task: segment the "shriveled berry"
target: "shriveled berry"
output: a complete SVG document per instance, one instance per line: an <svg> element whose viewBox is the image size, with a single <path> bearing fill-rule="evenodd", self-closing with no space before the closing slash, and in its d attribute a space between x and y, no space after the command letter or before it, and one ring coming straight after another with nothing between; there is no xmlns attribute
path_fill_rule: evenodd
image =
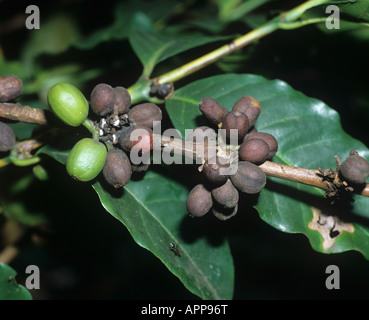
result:
<svg viewBox="0 0 369 320"><path fill-rule="evenodd" d="M0 102L4 102L16 99L18 97L22 94L23 87L23 83L21 79L20 79L14 75L8 75L0 77Z"/></svg>
<svg viewBox="0 0 369 320"><path fill-rule="evenodd" d="M207 212L209 212L213 204L211 193L203 184L198 184L191 190L187 199L187 210L189 214L193 217L200 217L204 216Z"/></svg>
<svg viewBox="0 0 369 320"><path fill-rule="evenodd" d="M226 115L222 124L222 129L225 129L226 138L228 142L238 141L242 141L250 127L249 125L249 121L246 115L243 113L236 111L231 111ZM238 131L231 131L231 129L235 129ZM237 136L232 137L235 132Z"/></svg>
<svg viewBox="0 0 369 320"><path fill-rule="evenodd" d="M264 132L255 132L245 137L245 141L248 140L255 139L259 139L263 140L268 144L269 148L269 152L267 158L267 160L271 160L278 150L278 143L275 137L272 135L268 133Z"/></svg>
<svg viewBox="0 0 369 320"><path fill-rule="evenodd" d="M123 87L119 86L114 88L113 87L114 93L114 105L113 112L116 114L121 114L126 113L129 109L131 102L131 97L127 89Z"/></svg>
<svg viewBox="0 0 369 320"><path fill-rule="evenodd" d="M230 179L227 179L226 183L216 188L211 191L214 201L222 206L226 208L234 208L237 204L239 200L239 194L238 190L234 187Z"/></svg>
<svg viewBox="0 0 369 320"><path fill-rule="evenodd" d="M94 140L90 138L83 138L76 143L73 147L67 159L66 166L67 171L70 176L77 180L82 181L89 181L93 179L100 173L104 166L106 158L107 152L106 148L104 144L98 141Z"/></svg>
<svg viewBox="0 0 369 320"><path fill-rule="evenodd" d="M249 127L253 126L256 122L261 112L261 107L259 101L249 96L244 96L235 103L232 109L233 111L237 111L246 114L249 120Z"/></svg>
<svg viewBox="0 0 369 320"><path fill-rule="evenodd" d="M128 152L132 150L133 148L137 149L141 149L142 152L147 152L151 150L153 146L153 142L152 137L153 132L151 128L143 125L138 126L130 127L120 133L119 142L120 145L123 150Z"/></svg>
<svg viewBox="0 0 369 320"><path fill-rule="evenodd" d="M232 208L227 208L217 205L213 205L212 210L212 212L216 218L223 221L227 220L234 216L235 216L238 211L238 204L237 204Z"/></svg>
<svg viewBox="0 0 369 320"><path fill-rule="evenodd" d="M128 183L131 177L132 171L131 164L129 158L123 150L115 148L108 151L105 164L102 171L104 177L107 182L111 185L116 188L120 188Z"/></svg>
<svg viewBox="0 0 369 320"><path fill-rule="evenodd" d="M143 163L136 165L131 163L132 171L133 172L144 172L148 170L150 166L150 164L143 164Z"/></svg>
<svg viewBox="0 0 369 320"><path fill-rule="evenodd" d="M264 172L256 165L247 161L239 161L237 171L235 174L230 176L230 178L233 184L239 191L250 194L255 194L261 191L264 186L265 186L266 182L266 176Z"/></svg>
<svg viewBox="0 0 369 320"><path fill-rule="evenodd" d="M88 103L86 99L80 90L74 86L68 83L62 82L51 87L48 93L48 101L52 110L62 121L71 126L75 127L80 125L84 122L87 117L89 109Z"/></svg>
<svg viewBox="0 0 369 320"><path fill-rule="evenodd" d="M243 160L259 165L265 162L266 161L270 150L268 145L264 140L256 138L255 138L243 142L240 146L239 151L239 157Z"/></svg>
<svg viewBox="0 0 369 320"><path fill-rule="evenodd" d="M12 149L16 142L16 138L13 130L6 124L2 122L0 122L0 152L6 152Z"/></svg>
<svg viewBox="0 0 369 320"><path fill-rule="evenodd" d="M199 104L200 111L204 114L207 119L214 124L218 125L218 124L223 122L225 116L228 112L228 110L226 109L218 103L219 102L214 99L209 97L205 97Z"/></svg>
<svg viewBox="0 0 369 320"><path fill-rule="evenodd" d="M128 114L128 118L132 125L135 126L141 126L139 125L150 127L148 128L153 128L153 122L156 121L161 121L162 119L162 112L160 108L155 104L151 103L143 103L135 106L131 109L129 110Z"/></svg>
<svg viewBox="0 0 369 320"><path fill-rule="evenodd" d="M100 116L104 116L108 114L113 112L115 99L115 92L113 88L109 85L104 83L98 83L93 89L91 93L90 102L91 108L94 113Z"/></svg>
<svg viewBox="0 0 369 320"><path fill-rule="evenodd" d="M224 158L221 158L218 156L207 159L204 164L202 172L204 173L208 181L215 185L219 186L223 184L227 181L228 176L225 174L229 165Z"/></svg>
<svg viewBox="0 0 369 320"><path fill-rule="evenodd" d="M369 164L367 160L359 155L354 148L350 153L349 157L345 159L341 166L340 171L344 179L348 182L352 184L361 184L365 183L369 176Z"/></svg>

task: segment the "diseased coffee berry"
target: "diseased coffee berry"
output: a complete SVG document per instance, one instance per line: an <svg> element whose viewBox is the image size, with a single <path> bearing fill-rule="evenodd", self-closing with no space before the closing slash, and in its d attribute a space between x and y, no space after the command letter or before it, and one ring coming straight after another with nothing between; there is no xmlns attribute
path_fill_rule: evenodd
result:
<svg viewBox="0 0 369 320"><path fill-rule="evenodd" d="M119 142L120 145L123 150L129 152L133 149L137 150L137 151L141 150L141 152L147 152L153 149L153 141L152 136L153 132L151 128L143 125L138 126L130 127L120 133Z"/></svg>
<svg viewBox="0 0 369 320"><path fill-rule="evenodd" d="M193 217L201 217L205 215L211 208L213 204L211 193L203 184L197 184L191 191L187 199L187 210L189 214Z"/></svg>
<svg viewBox="0 0 369 320"><path fill-rule="evenodd" d="M18 97L22 94L23 86L23 82L19 78L14 75L8 75L0 77L0 102L4 102L16 99Z"/></svg>
<svg viewBox="0 0 369 320"><path fill-rule="evenodd" d="M115 99L115 93L113 88L109 85L104 83L101 83L96 85L93 89L91 93L90 102L91 108L94 113L100 116L104 116L113 112Z"/></svg>
<svg viewBox="0 0 369 320"><path fill-rule="evenodd" d="M226 183L221 186L216 188L211 191L214 201L222 206L226 208L234 208L237 204L239 200L239 195L238 191L233 185L230 179L228 179Z"/></svg>
<svg viewBox="0 0 369 320"><path fill-rule="evenodd" d="M2 122L0 122L0 152L6 152L12 149L16 142L16 138L13 130L6 124Z"/></svg>
<svg viewBox="0 0 369 320"><path fill-rule="evenodd" d="M208 181L217 186L219 186L223 184L227 181L228 176L226 174L228 166L229 168L229 163L226 162L226 159L225 159L218 156L207 159L204 164L202 171L205 175Z"/></svg>
<svg viewBox="0 0 369 320"><path fill-rule="evenodd" d="M132 125L135 126L146 126L150 128L153 128L153 122L156 121L161 121L162 119L162 112L160 108L155 104L151 103L143 103L135 106L131 109L129 110L128 114L128 118Z"/></svg>
<svg viewBox="0 0 369 320"><path fill-rule="evenodd" d="M113 112L116 114L121 114L126 113L129 109L131 102L131 97L127 89L123 87L119 86L114 88L113 87L114 93L114 105Z"/></svg>
<svg viewBox="0 0 369 320"><path fill-rule="evenodd" d="M69 83L61 82L51 87L48 93L48 101L52 110L62 121L71 126L77 127L83 123L86 119L88 114L89 108L87 100L79 89Z"/></svg>
<svg viewBox="0 0 369 320"><path fill-rule="evenodd" d="M108 151L105 164L102 171L104 177L107 182L111 185L116 188L120 188L128 183L131 177L132 171L131 164L129 158L123 150L115 148Z"/></svg>
<svg viewBox="0 0 369 320"><path fill-rule="evenodd" d="M344 179L348 182L352 184L361 184L365 183L369 176L369 164L367 160L359 155L354 148L350 153L349 156L341 165L340 171Z"/></svg>
<svg viewBox="0 0 369 320"><path fill-rule="evenodd" d="M232 109L233 111L237 111L246 114L249 120L249 127L253 126L256 122L259 116L261 111L261 107L259 101L249 96L244 96L235 103Z"/></svg>
<svg viewBox="0 0 369 320"><path fill-rule="evenodd" d="M265 162L266 161L270 150L268 145L264 140L256 138L255 138L243 142L240 146L239 151L239 157L243 160L259 165Z"/></svg>
<svg viewBox="0 0 369 320"><path fill-rule="evenodd" d="M278 150L278 143L275 137L272 135L268 133L264 132L256 132L249 135L246 135L245 140L246 141L253 139L259 139L263 140L268 144L269 148L269 152L267 158L267 160L271 160Z"/></svg>
<svg viewBox="0 0 369 320"><path fill-rule="evenodd" d="M67 171L70 176L77 180L82 181L89 181L93 179L100 173L104 166L106 158L107 152L106 148L104 144L98 141L94 140L90 138L83 138L76 143L73 147L67 159L66 166Z"/></svg>
<svg viewBox="0 0 369 320"><path fill-rule="evenodd" d="M233 184L239 191L250 194L254 194L258 193L262 190L266 183L266 176L264 172L260 168L254 164L246 161L239 161L237 171L235 174L230 176L230 178Z"/></svg>
<svg viewBox="0 0 369 320"><path fill-rule="evenodd" d="M235 215L238 211L238 204L237 204L232 208L226 208L216 204L214 205L213 206L211 210L214 215L214 216L220 220L224 221L229 219Z"/></svg>
<svg viewBox="0 0 369 320"><path fill-rule="evenodd" d="M199 106L200 110L211 123L218 125L218 124L223 122L225 116L228 112L228 110L226 109L218 103L215 99L208 97L202 100L199 104Z"/></svg>
<svg viewBox="0 0 369 320"><path fill-rule="evenodd" d="M150 165L151 164L142 164L144 163L136 165L135 164L131 164L132 172L145 172L149 169Z"/></svg>
<svg viewBox="0 0 369 320"><path fill-rule="evenodd" d="M230 111L225 117L223 122L222 125L222 129L225 129L226 138L228 142L233 143L238 143L238 141L242 141L250 127L249 125L249 121L246 115L243 113L236 111ZM235 131L231 129L235 129L237 131Z"/></svg>

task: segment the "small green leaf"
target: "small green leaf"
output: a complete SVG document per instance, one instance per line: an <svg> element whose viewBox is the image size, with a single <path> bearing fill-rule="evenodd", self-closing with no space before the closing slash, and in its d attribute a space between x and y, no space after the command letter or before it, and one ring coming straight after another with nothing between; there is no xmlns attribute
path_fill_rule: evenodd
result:
<svg viewBox="0 0 369 320"><path fill-rule="evenodd" d="M17 284L15 278L17 274L12 268L5 264L0 262L0 300L32 300L32 297L30 293L24 286Z"/></svg>
<svg viewBox="0 0 369 320"><path fill-rule="evenodd" d="M176 91L166 102L166 108L174 126L184 135L186 129L191 129L201 125L209 125L199 111L198 103L205 97L211 97L216 99L225 107L230 110L235 102L244 95L248 95L258 99L262 107L262 111L256 124L258 130L272 134L278 139L279 149L274 159L275 162L300 167L316 169L320 168L335 168L335 154L344 160L351 149L357 148L360 155L369 160L369 151L364 144L346 134L342 129L338 113L319 100L310 98L295 90L283 81L277 80L272 81L256 75L248 75L226 74L196 81ZM266 187L260 194L259 200L256 206L262 219L269 224L281 231L293 233L303 233L308 237L313 248L318 251L327 253L351 250L359 250L365 257L369 259L369 230L359 217L369 219L369 213L367 209L369 203L369 198L360 196L354 196L354 202L342 202L338 205L332 207L323 196L325 192L316 188L275 178L269 178ZM323 237L319 232L310 228L310 224L313 220L313 212L318 208L323 215L338 216L346 223L354 226L354 232L343 231L334 237L333 245L327 247Z"/></svg>
<svg viewBox="0 0 369 320"><path fill-rule="evenodd" d="M137 13L134 18L129 36L129 40L133 49L137 55L144 67L144 75L149 76L156 64L168 58L185 51L208 43L228 39L231 37L218 36L214 37L205 36L198 34L193 34L189 35L183 34L166 34L157 32L154 26L149 18L142 13Z"/></svg>

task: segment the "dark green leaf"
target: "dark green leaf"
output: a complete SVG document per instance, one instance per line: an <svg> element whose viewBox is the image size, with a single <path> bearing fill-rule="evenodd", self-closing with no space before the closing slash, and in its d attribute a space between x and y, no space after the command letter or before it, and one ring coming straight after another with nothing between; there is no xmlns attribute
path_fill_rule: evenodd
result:
<svg viewBox="0 0 369 320"><path fill-rule="evenodd" d="M15 278L17 274L12 268L5 264L0 262L0 300L32 300L32 297L30 293L24 286L17 284Z"/></svg>
<svg viewBox="0 0 369 320"><path fill-rule="evenodd" d="M137 13L132 24L132 28L129 35L129 40L134 50L144 67L144 73L146 76L150 75L155 65L164 60L177 54L196 47L212 42L228 39L231 37L212 37L195 34L188 35L184 34L166 34L157 32L154 26L148 17L141 13Z"/></svg>
<svg viewBox="0 0 369 320"><path fill-rule="evenodd" d="M342 3L338 3L337 5L339 6L340 12L343 17L348 16L353 19L359 21L363 21L368 22L369 20L369 2L366 0L354 0L350 1L342 1Z"/></svg>
<svg viewBox="0 0 369 320"><path fill-rule="evenodd" d="M335 154L344 160L351 149L357 148L361 156L369 160L369 152L364 144L346 134L341 127L339 115L321 101L307 97L300 92L296 91L283 81L277 80L270 81L260 76L228 74L212 77L194 82L178 90L167 100L166 107L173 124L183 135L186 129L190 129L205 124L198 107L198 103L205 97L213 97L230 110L235 102L244 95L249 95L259 100L263 109L256 125L259 131L267 132L274 135L279 143L279 150L274 159L277 162L294 166L316 169L321 168L335 168ZM367 209L369 202L368 197L354 196L355 202L342 202L338 205L331 207L323 196L325 192L316 188L275 178L269 178L266 188L261 192L257 206L261 218L279 230L292 233L303 233L308 237L314 249L323 252L339 252L347 250L358 250L369 259L369 230L358 217L369 218L369 213ZM313 219L313 213L317 208L323 214L333 216L344 216L344 221L353 224L355 231L351 233L344 231L334 238L333 244L327 248L320 233L309 228L309 224Z"/></svg>
<svg viewBox="0 0 369 320"><path fill-rule="evenodd" d="M207 240L205 231L199 230L196 240L191 238L195 234L196 222L189 218L186 209L186 201L189 191L175 178L174 171L164 170L157 172L149 170L142 180L135 181L131 180L124 189L114 190L98 181L94 183L93 187L97 193L104 208L127 227L132 236L137 243L151 252L161 260L173 274L179 278L189 291L204 299L231 299L233 294L234 270L232 256L227 242L219 237L216 246ZM39 153L45 153L64 164L69 152L65 146L73 143L66 142L56 146L44 146ZM177 256L170 248L171 243L176 244L181 252L181 256Z"/></svg>

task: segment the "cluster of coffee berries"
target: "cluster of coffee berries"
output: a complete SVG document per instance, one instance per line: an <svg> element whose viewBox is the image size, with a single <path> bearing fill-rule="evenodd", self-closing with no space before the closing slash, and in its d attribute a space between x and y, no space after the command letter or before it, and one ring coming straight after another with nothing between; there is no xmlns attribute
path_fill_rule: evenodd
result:
<svg viewBox="0 0 369 320"><path fill-rule="evenodd" d="M89 103L80 90L68 83L58 83L49 90L48 99L51 108L57 116L67 124L74 127L83 125L97 134L92 138L83 138L74 145L67 159L66 166L67 172L75 179L81 181L89 181L95 178L101 171L106 181L115 188L122 187L128 183L133 171L142 171L147 170L149 164L143 164L139 161L133 163L130 156L132 152L139 156L138 161L142 159L143 154L149 154L153 146L152 137L153 121L162 121L162 113L160 108L152 103L143 103L131 107L131 98L127 89L123 87L113 87L104 83L100 83L93 88ZM96 120L92 120L88 117L90 107Z"/></svg>
<svg viewBox="0 0 369 320"><path fill-rule="evenodd" d="M255 99L249 96L244 96L236 102L230 112L213 98L208 97L203 99L199 104L200 110L210 123L222 130L218 130L217 138L216 153L211 156L209 150L204 157L204 162L200 171L205 175L207 183L195 186L191 191L187 200L187 210L192 217L200 217L211 211L219 220L226 220L235 215L238 209L239 192L250 194L257 194L263 189L266 183L266 175L259 166L267 160L271 160L278 149L278 143L274 136L265 132L258 132L255 125L261 111L260 103ZM204 131L209 129L215 132L211 127L200 127L194 130ZM229 156L232 150L237 151L235 157ZM221 148L219 142L224 141L226 147Z"/></svg>
<svg viewBox="0 0 369 320"><path fill-rule="evenodd" d="M13 75L6 75L1 77L0 78L0 103L4 103L13 101L21 95L23 90L23 84L21 80L17 77ZM16 143L16 139L15 135L13 131L6 123L0 121L0 152L7 152L11 150Z"/></svg>

